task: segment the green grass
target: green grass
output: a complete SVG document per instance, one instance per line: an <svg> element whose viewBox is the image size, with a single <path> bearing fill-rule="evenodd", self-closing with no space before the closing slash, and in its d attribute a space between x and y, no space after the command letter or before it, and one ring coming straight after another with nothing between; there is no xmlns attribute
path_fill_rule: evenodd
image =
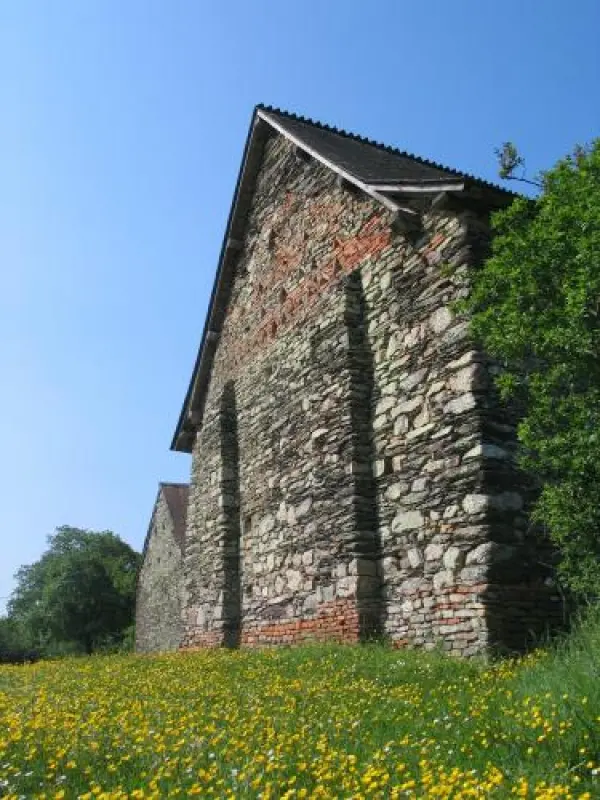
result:
<svg viewBox="0 0 600 800"><path fill-rule="evenodd" d="M314 798L410 797L421 798L600 798L600 615L596 615L562 644L519 660L488 664L383 647L312 646L262 651L211 651L155 657L111 656L60 660L23 667L0 667L0 796L15 798L100 798L106 800L149 797Z"/></svg>

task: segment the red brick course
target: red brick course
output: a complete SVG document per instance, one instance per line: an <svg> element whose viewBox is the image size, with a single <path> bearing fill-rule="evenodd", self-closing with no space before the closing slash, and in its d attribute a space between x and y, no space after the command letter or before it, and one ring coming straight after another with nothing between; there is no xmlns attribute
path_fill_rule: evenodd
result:
<svg viewBox="0 0 600 800"><path fill-rule="evenodd" d="M243 628L241 640L242 645L251 646L298 643L309 640L318 641L335 641L349 643L359 642L359 615L354 601L349 599L338 599L318 606L316 617L274 622Z"/></svg>
<svg viewBox="0 0 600 800"><path fill-rule="evenodd" d="M245 332L237 338L239 346L229 351L227 358L230 374L260 349L264 349L286 330L306 318L325 292L334 284L361 266L367 259L378 255L391 244L392 234L388 213L384 211L372 214L356 234L347 236L339 231L339 218L343 204L335 202L319 203L304 210L308 218L331 226L330 234L332 245L330 252L308 272L298 275L302 268L309 269L307 246L301 227L280 241L284 234L275 227L272 232L276 242L271 261L268 283L257 280L246 306L246 312L253 321ZM227 323L237 328L242 322L242 305L238 303L231 310ZM289 210L295 201L288 196L282 206Z"/></svg>
<svg viewBox="0 0 600 800"><path fill-rule="evenodd" d="M359 615L355 602L350 599L339 599L319 605L315 616L310 618L283 620L267 623L260 623L243 627L241 634L241 645L247 647L288 644L296 644L309 641L334 641L346 643L355 643L359 641ZM223 646L223 634L219 631L211 631L194 634L193 641L180 648L185 651L206 648Z"/></svg>

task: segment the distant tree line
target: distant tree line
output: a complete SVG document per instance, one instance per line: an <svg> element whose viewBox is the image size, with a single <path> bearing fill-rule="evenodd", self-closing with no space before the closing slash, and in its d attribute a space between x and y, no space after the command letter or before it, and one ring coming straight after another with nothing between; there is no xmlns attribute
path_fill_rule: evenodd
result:
<svg viewBox="0 0 600 800"><path fill-rule="evenodd" d="M132 644L137 576L142 556L111 531L96 532L62 525L48 539L48 547L40 559L31 565L21 567L16 575L17 585L8 602L7 616L0 618L0 662L25 662L42 657L130 648Z"/></svg>

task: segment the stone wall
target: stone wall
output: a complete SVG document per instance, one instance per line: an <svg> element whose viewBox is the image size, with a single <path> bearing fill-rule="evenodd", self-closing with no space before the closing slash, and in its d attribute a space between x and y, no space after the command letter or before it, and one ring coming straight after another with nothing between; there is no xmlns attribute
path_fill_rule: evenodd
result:
<svg viewBox="0 0 600 800"><path fill-rule="evenodd" d="M528 493L513 466L514 422L496 401L490 382L491 365L470 343L465 322L454 317L451 307L486 247L487 227L473 211L427 214L419 235L406 236L397 225L394 215L366 195L342 187L331 170L298 157L292 145L276 136L267 144L225 322L217 350L201 426L193 451L192 482L184 568L183 645L256 644L327 638L354 641L385 633L399 643L432 646L442 640L447 648L467 655L495 645L519 646L530 630L539 631L558 608L551 590L545 586L540 553L526 533Z"/></svg>
<svg viewBox="0 0 600 800"><path fill-rule="evenodd" d="M181 544L177 539L174 520L162 487L158 494L144 550L142 565L138 579L138 586L136 604L136 618L135 647L137 652L169 651L177 649L181 640L181 603L180 594L182 574L182 557Z"/></svg>
<svg viewBox="0 0 600 800"><path fill-rule="evenodd" d="M497 647L519 649L560 619L561 609L555 592L548 584L550 556L547 545L533 537L526 512L533 492L514 465L516 413L500 404L493 385L494 364L473 346L465 320L454 316L452 303L465 294L470 271L480 264L490 237L485 217L465 210L447 214L424 214L422 235L387 251L360 271L366 301L369 344L374 358L373 427L378 515L382 545L386 632L399 644L437 646L467 655Z"/></svg>
<svg viewBox="0 0 600 800"><path fill-rule="evenodd" d="M229 312L216 357L201 430L194 447L192 488L185 569L185 644L286 641L305 635L354 639L370 624L367 611L357 605L357 586L367 602L368 586L377 582L373 530L356 532L356 493L360 480L349 472L356 457L354 387L360 379L348 350L353 310L348 308L348 292L343 280L368 253L377 254L385 247L391 235L386 214L368 200L342 192L330 171L300 161L286 142L277 138L270 142L249 223L248 243L240 259ZM365 551L370 558L372 575L358 574L358 563Z"/></svg>

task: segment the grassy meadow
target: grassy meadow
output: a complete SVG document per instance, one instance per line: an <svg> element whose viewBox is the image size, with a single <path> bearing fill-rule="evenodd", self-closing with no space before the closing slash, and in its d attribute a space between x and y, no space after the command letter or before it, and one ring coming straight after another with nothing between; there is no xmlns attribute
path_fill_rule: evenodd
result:
<svg viewBox="0 0 600 800"><path fill-rule="evenodd" d="M210 651L149 657L127 655L68 659L25 666L0 666L0 798L77 798L81 800L172 797L265 798L600 798L600 624L587 625L566 644L549 652L539 651L520 660L487 664L376 646L322 646L256 651Z"/></svg>

